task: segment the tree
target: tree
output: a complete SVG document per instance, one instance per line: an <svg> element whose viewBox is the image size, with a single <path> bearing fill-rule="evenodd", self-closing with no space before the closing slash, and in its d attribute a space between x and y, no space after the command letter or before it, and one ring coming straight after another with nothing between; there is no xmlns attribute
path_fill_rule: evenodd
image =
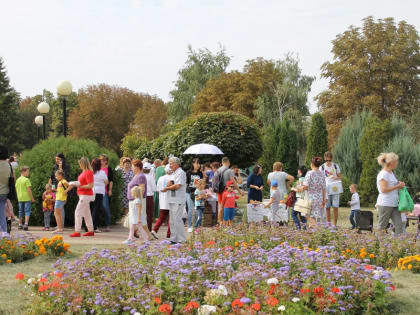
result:
<svg viewBox="0 0 420 315"><path fill-rule="evenodd" d="M19 113L19 106L20 98L18 93L11 87L7 72L3 63L3 60L0 56L0 124L1 128L0 139L0 143L6 146L10 152L17 152L24 148L20 143L19 139L21 135L21 131L22 125Z"/></svg>
<svg viewBox="0 0 420 315"><path fill-rule="evenodd" d="M137 93L125 88L103 84L93 85L79 90L77 101L77 105L73 110L69 117L69 126L74 137L91 139L97 142L102 146L119 151L122 138L128 132L130 124L134 121L135 114L149 96Z"/></svg>
<svg viewBox="0 0 420 315"><path fill-rule="evenodd" d="M419 36L414 26L402 21L396 26L393 18L380 19L375 21L373 17L368 17L363 20L362 28L352 26L334 39L332 51L334 58L334 62L327 62L322 65L322 77L330 80L328 89L317 96L318 105L325 118L329 128L330 142L334 142L340 128L346 118L363 109L370 111L381 119L391 118L395 113L404 118L411 117L420 106L420 67Z"/></svg>
<svg viewBox="0 0 420 315"><path fill-rule="evenodd" d="M163 101L157 97L153 96L145 95L144 97L142 106L136 112L134 120L130 127L129 134L134 134L138 136L144 137L146 139L151 140L157 137L161 134L162 129L167 122L168 116L166 107Z"/></svg>
<svg viewBox="0 0 420 315"><path fill-rule="evenodd" d="M333 154L335 162L337 162L340 167L342 174L353 183L358 184L360 179L360 175L362 171L362 164L360 150L360 143L363 129L368 118L372 117L371 113L364 111L360 113L356 113L346 121L342 129L341 129L334 147Z"/></svg>
<svg viewBox="0 0 420 315"><path fill-rule="evenodd" d="M197 51L193 50L191 46L188 46L188 55L187 60L183 68L178 73L178 79L175 83L175 89L170 92L172 100L168 105L170 119L172 123L176 123L184 119L190 115L191 111L190 106L194 101L194 99L198 92L202 90L208 80L216 77L225 72L226 69L230 62L230 57L226 55L225 49L221 46L219 51L214 54L206 48Z"/></svg>
<svg viewBox="0 0 420 315"><path fill-rule="evenodd" d="M328 133L324 119L320 113L315 113L312 117L312 121L310 131L307 137L307 148L305 164L309 167L313 157L323 157L323 155L328 149Z"/></svg>
<svg viewBox="0 0 420 315"><path fill-rule="evenodd" d="M289 120L284 119L280 124L279 142L277 147L276 154L277 160L283 162L283 170L288 173L293 175L297 174L297 170L299 165L297 150L297 135L295 130Z"/></svg>
<svg viewBox="0 0 420 315"><path fill-rule="evenodd" d="M362 171L360 179L360 185L359 189L361 200L363 204L371 206L375 204L378 194L376 184L377 175L380 168L379 164L377 162L377 158L383 150L385 145L388 141L390 133L390 124L388 120L383 121L377 117L373 116L366 119L365 125L362 131L362 134L360 142L360 149L362 165Z"/></svg>

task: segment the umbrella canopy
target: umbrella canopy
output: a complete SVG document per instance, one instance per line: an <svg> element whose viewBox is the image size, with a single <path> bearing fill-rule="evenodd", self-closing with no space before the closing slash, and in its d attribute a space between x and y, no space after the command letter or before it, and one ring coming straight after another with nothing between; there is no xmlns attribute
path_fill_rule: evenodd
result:
<svg viewBox="0 0 420 315"><path fill-rule="evenodd" d="M185 150L184 155L198 155L202 154L213 155L223 155L224 153L217 147L213 145L203 143L201 144L196 144L191 146Z"/></svg>

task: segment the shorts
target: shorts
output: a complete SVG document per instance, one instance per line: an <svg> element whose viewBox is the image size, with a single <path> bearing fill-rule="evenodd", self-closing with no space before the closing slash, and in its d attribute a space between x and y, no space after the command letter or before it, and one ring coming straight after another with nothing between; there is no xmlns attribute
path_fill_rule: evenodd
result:
<svg viewBox="0 0 420 315"><path fill-rule="evenodd" d="M31 208L32 202L30 201L26 201L28 202L18 202L19 213L19 217L22 218L25 216L29 217L31 213Z"/></svg>
<svg viewBox="0 0 420 315"><path fill-rule="evenodd" d="M226 221L232 221L234 219L235 213L235 208L224 208L224 215L223 220Z"/></svg>
<svg viewBox="0 0 420 315"><path fill-rule="evenodd" d="M66 201L56 200L55 203L55 207L53 208L58 209L64 209L64 207L66 203Z"/></svg>
<svg viewBox="0 0 420 315"><path fill-rule="evenodd" d="M339 194L336 194L332 195L328 195L327 198L326 208L331 208L329 207L338 208L339 206L340 196Z"/></svg>

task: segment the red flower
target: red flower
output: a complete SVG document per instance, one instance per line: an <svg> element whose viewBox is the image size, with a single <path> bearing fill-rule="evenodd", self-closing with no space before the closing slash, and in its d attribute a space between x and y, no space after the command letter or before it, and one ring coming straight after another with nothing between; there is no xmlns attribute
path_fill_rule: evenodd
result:
<svg viewBox="0 0 420 315"><path fill-rule="evenodd" d="M154 302L159 305L160 304L162 303L160 298L156 297L155 299L154 297Z"/></svg>
<svg viewBox="0 0 420 315"><path fill-rule="evenodd" d="M366 265L363 267L367 270L373 270L373 267L370 265Z"/></svg>
<svg viewBox="0 0 420 315"><path fill-rule="evenodd" d="M189 301L191 302L188 302L184 308L184 311L188 312L198 308L199 306L199 304L198 303L194 301Z"/></svg>
<svg viewBox="0 0 420 315"><path fill-rule="evenodd" d="M64 275L62 273L58 272L57 274L56 272L56 277L59 278L60 278Z"/></svg>
<svg viewBox="0 0 420 315"><path fill-rule="evenodd" d="M275 285L271 285L270 288L269 293L268 291L269 295L272 295L274 293L275 289Z"/></svg>
<svg viewBox="0 0 420 315"><path fill-rule="evenodd" d="M251 307L253 310L258 311L261 309L261 305L258 303L254 303L256 304L252 304Z"/></svg>
<svg viewBox="0 0 420 315"><path fill-rule="evenodd" d="M40 287L39 285L38 292L43 292L47 290L48 290L49 286L48 288L48 285L41 285Z"/></svg>
<svg viewBox="0 0 420 315"><path fill-rule="evenodd" d="M390 286L391 290L395 290L396 288L392 283Z"/></svg>
<svg viewBox="0 0 420 315"><path fill-rule="evenodd" d="M321 287L316 287L318 288L314 288L313 291L317 297L323 297L324 295L324 289Z"/></svg>
<svg viewBox="0 0 420 315"><path fill-rule="evenodd" d="M331 304L335 304L337 302L335 298L331 296L328 297L328 298L331 303Z"/></svg>
<svg viewBox="0 0 420 315"><path fill-rule="evenodd" d="M171 306L167 304L163 304L159 306L158 311L162 313L170 313L171 311Z"/></svg>
<svg viewBox="0 0 420 315"><path fill-rule="evenodd" d="M38 282L43 283L47 282L47 279L43 278L40 278L38 281Z"/></svg>
<svg viewBox="0 0 420 315"><path fill-rule="evenodd" d="M19 280L23 280L24 278L24 274L22 273L17 273L15 277L15 278Z"/></svg>
<svg viewBox="0 0 420 315"><path fill-rule="evenodd" d="M232 303L232 307L234 308L236 307L241 308L243 306L243 302L240 301L240 299L235 299Z"/></svg>
<svg viewBox="0 0 420 315"><path fill-rule="evenodd" d="M51 285L51 287L58 288L60 286L58 282L52 282Z"/></svg>
<svg viewBox="0 0 420 315"><path fill-rule="evenodd" d="M301 294L310 293L310 289L306 288L302 288L300 291Z"/></svg>
<svg viewBox="0 0 420 315"><path fill-rule="evenodd" d="M340 291L340 289L336 287L332 287L334 288L331 288L331 292L335 293L339 293Z"/></svg>
<svg viewBox="0 0 420 315"><path fill-rule="evenodd" d="M276 306L278 303L279 302L278 299L277 299L273 297L269 297L268 299L267 297L266 304L273 306Z"/></svg>

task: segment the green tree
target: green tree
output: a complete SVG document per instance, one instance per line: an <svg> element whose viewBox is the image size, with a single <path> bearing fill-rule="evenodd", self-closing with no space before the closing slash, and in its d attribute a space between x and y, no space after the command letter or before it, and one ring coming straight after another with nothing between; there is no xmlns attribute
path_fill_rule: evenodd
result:
<svg viewBox="0 0 420 315"><path fill-rule="evenodd" d="M420 106L420 61L419 38L417 31L414 26L402 21L396 25L393 18L380 19L376 21L371 16L364 19L362 27L351 27L332 41L333 45L332 50L334 61L324 63L321 68L323 77L330 80L328 89L317 96L318 104L328 124L330 136L330 143L334 142L341 126L345 119L358 111L365 109L382 119L390 118L396 113L404 118L409 118L413 116Z"/></svg>
<svg viewBox="0 0 420 315"><path fill-rule="evenodd" d="M375 204L378 194L376 184L377 175L380 168L379 164L377 162L377 157L383 150L385 145L389 139L391 126L388 120L383 121L377 117L373 116L366 119L364 129L363 127L360 143L360 149L362 165L362 171L360 179L359 191L360 191L361 202L365 205L371 206Z"/></svg>
<svg viewBox="0 0 420 315"><path fill-rule="evenodd" d="M351 181L351 183L359 184L360 177L362 170L362 164L360 150L360 143L363 129L368 118L372 117L371 113L364 111L360 113L356 113L346 121L342 129L341 129L333 150L334 161L337 162L340 167L342 174Z"/></svg>
<svg viewBox="0 0 420 315"><path fill-rule="evenodd" d="M293 175L297 174L298 163L299 163L298 159L297 140L297 134L290 121L285 119L280 123L280 128L279 139L277 148L276 152L276 156L277 160L282 162L284 171L288 173Z"/></svg>
<svg viewBox="0 0 420 315"><path fill-rule="evenodd" d="M197 51L188 46L188 55L187 60L183 68L178 73L178 79L175 83L175 89L170 92L172 100L168 105L169 115L172 123L176 123L184 119L190 115L191 111L190 106L194 101L194 99L198 92L202 90L208 80L216 77L225 72L226 69L230 62L230 57L226 55L225 49L221 46L219 51L214 54L206 48L200 49Z"/></svg>
<svg viewBox="0 0 420 315"><path fill-rule="evenodd" d="M306 141L307 145L306 158L305 163L309 168L312 157L323 157L323 155L328 149L328 133L325 121L320 113L315 113L312 117L311 127Z"/></svg>
<svg viewBox="0 0 420 315"><path fill-rule="evenodd" d="M20 141L22 126L19 110L19 106L20 98L18 93L11 86L3 60L0 56L0 123L1 129L0 138L0 142L8 148L10 152L17 152L23 149L23 147Z"/></svg>

